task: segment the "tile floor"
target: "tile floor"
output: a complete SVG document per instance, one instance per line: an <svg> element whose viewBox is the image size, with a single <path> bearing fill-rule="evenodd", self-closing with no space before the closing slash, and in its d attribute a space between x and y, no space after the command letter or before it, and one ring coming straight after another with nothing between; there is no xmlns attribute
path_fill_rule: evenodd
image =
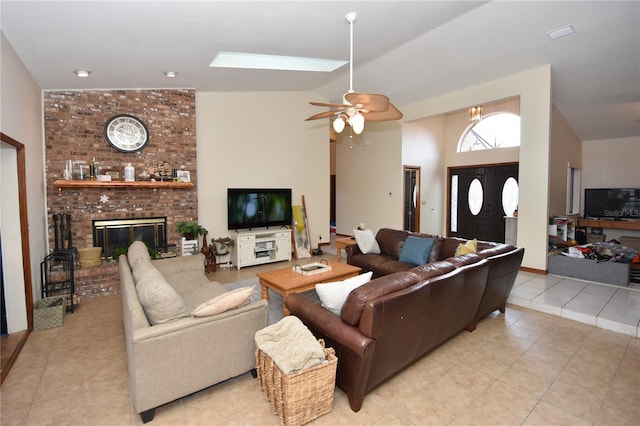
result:
<svg viewBox="0 0 640 426"><path fill-rule="evenodd" d="M360 412L351 412L345 393L336 388L332 412L311 423L319 425L480 425L489 424L512 425L640 425L640 340L629 333L609 331L599 327L610 321L625 325L628 318L611 312L638 311L638 293L617 293L621 289L554 277L520 273L505 315L493 313L480 322L475 332L461 333L368 395ZM112 296L83 301L75 313L66 315L64 327L33 332L1 388L1 425L134 425L142 423L130 404L120 298ZM249 373L158 408L152 425L278 425L279 420L262 394L257 381ZM242 269L217 271L212 277L221 282L231 282L252 277L263 268L282 267L282 263ZM596 324L588 322L593 315Z"/></svg>
<svg viewBox="0 0 640 426"><path fill-rule="evenodd" d="M520 272L508 299L509 303L577 321L601 328L636 337L640 337L640 284L634 284L630 287L623 287L596 283L551 275L546 276L532 273Z"/></svg>

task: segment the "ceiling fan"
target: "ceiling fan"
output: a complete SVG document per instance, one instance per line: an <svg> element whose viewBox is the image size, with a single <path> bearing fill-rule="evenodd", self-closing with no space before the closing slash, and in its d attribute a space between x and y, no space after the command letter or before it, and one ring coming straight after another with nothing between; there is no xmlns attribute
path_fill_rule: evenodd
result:
<svg viewBox="0 0 640 426"><path fill-rule="evenodd" d="M350 126L357 135L363 132L365 121L377 122L397 120L403 117L402 113L391 103L386 95L371 93L358 93L353 90L353 25L357 17L356 12L350 12L344 17L350 25L350 87L348 92L343 95L343 104L335 103L309 102L311 105L332 108L332 110L312 115L304 121L308 121L336 116L336 118L333 122L333 128L338 133L342 132L346 125Z"/></svg>

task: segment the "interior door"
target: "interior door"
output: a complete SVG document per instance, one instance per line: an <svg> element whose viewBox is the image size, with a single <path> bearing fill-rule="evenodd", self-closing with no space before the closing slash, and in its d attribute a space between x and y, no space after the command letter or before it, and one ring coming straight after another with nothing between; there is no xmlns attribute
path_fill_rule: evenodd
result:
<svg viewBox="0 0 640 426"><path fill-rule="evenodd" d="M404 208L403 215L404 221L403 229L415 232L419 232L420 228L420 173L420 168L415 166L404 166L404 173L403 204Z"/></svg>
<svg viewBox="0 0 640 426"><path fill-rule="evenodd" d="M466 167L449 169L449 219L448 234L467 239L475 238L488 241L505 242L505 212L502 204L504 183L511 177L518 180L518 164L509 164L507 165Z"/></svg>

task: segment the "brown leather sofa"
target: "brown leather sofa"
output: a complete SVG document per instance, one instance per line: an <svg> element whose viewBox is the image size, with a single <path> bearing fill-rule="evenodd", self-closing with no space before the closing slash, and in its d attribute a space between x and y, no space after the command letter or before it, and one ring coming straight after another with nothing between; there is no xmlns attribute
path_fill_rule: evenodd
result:
<svg viewBox="0 0 640 426"><path fill-rule="evenodd" d="M410 265L405 269L385 274L352 291L347 298L339 317L302 294L289 294L284 302L292 314L300 318L314 334L336 350L338 361L336 384L346 392L353 411L359 412L366 394L464 329L473 332L479 319L496 309L504 310L506 299L516 277L524 250L517 247L494 243L480 244L482 253L451 256L461 240L441 238L441 242L432 251L433 258L445 257L419 266ZM377 271L404 267L388 255L391 247L399 254L405 237L414 234L403 231L381 230L381 255L362 255L380 260L384 266ZM354 260L354 247L349 247L347 255Z"/></svg>
<svg viewBox="0 0 640 426"><path fill-rule="evenodd" d="M482 259L487 259L490 263L490 269L485 292L477 314L477 320L498 309L504 314L508 296L512 288L518 273L524 253L524 248L502 243L483 241L477 241L477 251L475 255L454 256L459 243L465 243L469 240L453 237L444 237L437 235L418 233L387 228L381 228L376 235L376 239L380 247L381 254L363 254L356 244L349 246L345 249L347 256L347 263L360 267L364 271L373 271L373 278L400 271L411 270L415 265L398 261L405 239L410 236L421 238L433 238L435 241L429 257L429 263L441 260L447 260L456 266L472 263Z"/></svg>
<svg viewBox="0 0 640 426"><path fill-rule="evenodd" d="M335 349L338 360L336 384L346 392L352 411L359 411L366 394L450 338L473 324L485 287L489 264L485 259L475 263L457 268L447 261L428 264L411 271L398 272L375 279L351 292L346 301L339 317L312 300L300 294L289 294L286 299L286 307L296 316L319 338L323 338L328 346Z"/></svg>

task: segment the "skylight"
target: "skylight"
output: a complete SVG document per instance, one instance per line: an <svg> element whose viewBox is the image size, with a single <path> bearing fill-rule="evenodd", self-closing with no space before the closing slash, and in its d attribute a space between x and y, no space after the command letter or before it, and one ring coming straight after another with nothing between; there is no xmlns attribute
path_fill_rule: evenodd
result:
<svg viewBox="0 0 640 426"><path fill-rule="evenodd" d="M208 67L233 68L299 71L327 72L331 72L346 64L349 61L317 58L296 57L247 53L220 51Z"/></svg>

